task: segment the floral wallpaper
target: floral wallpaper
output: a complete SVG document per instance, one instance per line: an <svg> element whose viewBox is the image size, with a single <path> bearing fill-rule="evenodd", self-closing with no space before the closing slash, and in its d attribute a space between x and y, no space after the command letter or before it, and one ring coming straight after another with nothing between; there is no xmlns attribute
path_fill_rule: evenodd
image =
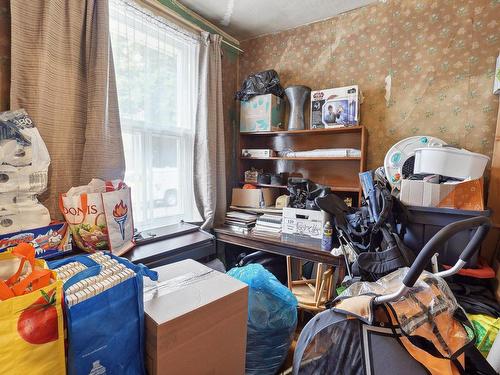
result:
<svg viewBox="0 0 500 375"><path fill-rule="evenodd" d="M10 96L10 0L0 0L0 111L9 110Z"/></svg>
<svg viewBox="0 0 500 375"><path fill-rule="evenodd" d="M495 61L500 49L500 0L388 0L358 9L327 20L274 34L260 37L242 42L241 46L245 53L240 56L240 81L253 72L274 68L280 75L283 86L303 84L316 89L358 84L365 95L361 108L361 122L368 130L368 167L373 168L383 164L385 154L391 145L403 138L420 134L436 136L451 144L491 156L496 124L498 98L492 94Z"/></svg>

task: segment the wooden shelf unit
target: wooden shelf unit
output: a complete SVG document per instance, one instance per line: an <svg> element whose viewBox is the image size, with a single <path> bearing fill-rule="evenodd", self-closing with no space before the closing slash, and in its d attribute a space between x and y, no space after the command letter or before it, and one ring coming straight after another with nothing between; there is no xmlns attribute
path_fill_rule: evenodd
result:
<svg viewBox="0 0 500 375"><path fill-rule="evenodd" d="M241 159L260 160L288 160L309 161L322 161L345 160L361 160L361 157L240 157Z"/></svg>
<svg viewBox="0 0 500 375"><path fill-rule="evenodd" d="M288 135L301 135L305 134L309 135L314 134L347 133L363 132L363 126L351 126L349 127L328 128L318 129L291 130L272 131L262 132L250 132L240 133L241 136L265 136Z"/></svg>
<svg viewBox="0 0 500 375"><path fill-rule="evenodd" d="M353 148L361 150L361 157L276 157L260 158L240 156L238 162L238 181L240 185L244 184L244 172L252 167L263 170L267 173L276 173L287 172L290 177L300 177L307 178L316 183L328 186L341 195L353 197L358 205L361 201L361 190L358 173L366 170L366 158L367 130L362 126L352 126L339 128L260 132L240 133L238 151L241 156L241 149L271 149L277 151L305 151L317 149L338 148ZM285 185L276 186L263 184L253 184L259 187L276 187L280 189L286 189Z"/></svg>
<svg viewBox="0 0 500 375"><path fill-rule="evenodd" d="M361 188L359 187L353 187L343 186L345 187L339 186L331 186L332 191L345 192L359 192ZM251 183L253 185L257 187L277 188L280 189L287 189L287 185L278 185ZM242 181L240 181L240 185L248 184L246 182Z"/></svg>

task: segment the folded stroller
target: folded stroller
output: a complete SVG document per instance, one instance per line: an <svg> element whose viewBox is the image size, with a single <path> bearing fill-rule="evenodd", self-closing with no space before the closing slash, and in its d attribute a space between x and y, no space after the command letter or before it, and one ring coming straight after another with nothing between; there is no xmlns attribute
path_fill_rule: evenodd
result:
<svg viewBox="0 0 500 375"><path fill-rule="evenodd" d="M332 374L337 375L418 375L429 374L438 375L481 374L489 375L496 373L474 346L475 337L470 323L443 278L457 273L475 253L490 228L489 218L476 217L450 224L439 231L424 247L410 268L402 268L374 282L358 282L353 284L334 301L334 307L315 316L304 328L297 342L293 363L293 374L308 375ZM478 228L457 262L451 269L433 274L424 269L438 248L451 237L461 231Z"/></svg>

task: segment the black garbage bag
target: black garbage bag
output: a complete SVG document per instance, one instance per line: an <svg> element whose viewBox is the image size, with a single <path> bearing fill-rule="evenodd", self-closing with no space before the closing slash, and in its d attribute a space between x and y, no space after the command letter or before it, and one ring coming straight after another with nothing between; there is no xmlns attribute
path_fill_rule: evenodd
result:
<svg viewBox="0 0 500 375"><path fill-rule="evenodd" d="M257 95L269 94L270 93L280 97L284 97L284 89L280 84L280 80L278 74L275 70L268 70L250 75L244 81L240 90L236 92L235 99L242 101L246 101Z"/></svg>
<svg viewBox="0 0 500 375"><path fill-rule="evenodd" d="M290 194L289 203L289 207L302 209L319 210L321 209L316 205L315 200L316 198L325 196L331 193L330 187L324 186L303 178L297 178L291 177L288 181L287 189Z"/></svg>

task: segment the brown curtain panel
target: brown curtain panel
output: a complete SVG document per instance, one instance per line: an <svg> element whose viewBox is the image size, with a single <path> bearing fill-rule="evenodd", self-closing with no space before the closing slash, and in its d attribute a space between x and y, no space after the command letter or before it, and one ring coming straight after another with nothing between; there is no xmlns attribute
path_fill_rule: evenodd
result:
<svg viewBox="0 0 500 375"><path fill-rule="evenodd" d="M225 145L223 111L221 55L221 35L202 32L199 56L199 91L196 118L196 127L194 145L194 190L195 200L199 211L204 221L202 228L207 229L223 222L226 209L226 183L225 160Z"/></svg>
<svg viewBox="0 0 500 375"><path fill-rule="evenodd" d="M60 218L57 202L59 194L67 191L70 187L88 183L94 177L105 179L123 178L125 166L119 119L118 104L109 33L108 0L47 0L43 1L17 0L11 2L11 109L25 108L33 119L47 146L51 157L48 191L39 198L49 209L53 218Z"/></svg>

